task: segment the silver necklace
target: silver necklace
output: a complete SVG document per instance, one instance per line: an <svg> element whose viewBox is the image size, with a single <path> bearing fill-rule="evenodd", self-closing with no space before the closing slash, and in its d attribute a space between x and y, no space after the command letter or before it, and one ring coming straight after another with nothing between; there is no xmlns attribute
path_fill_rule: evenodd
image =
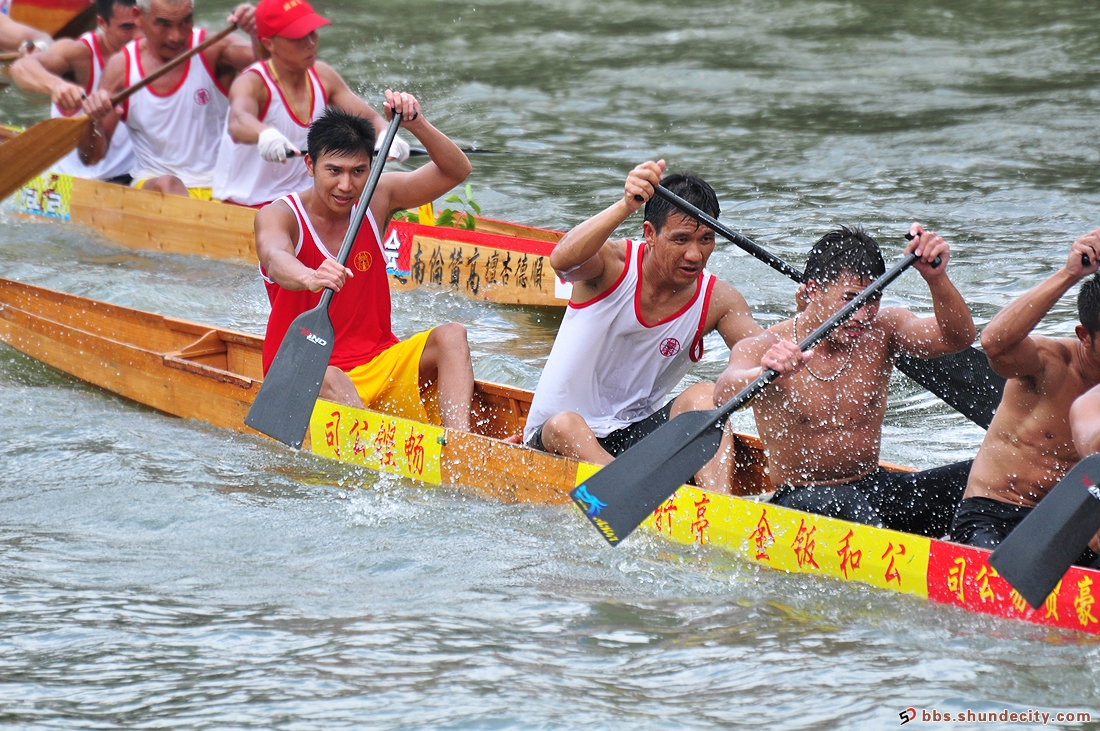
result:
<svg viewBox="0 0 1100 731"><path fill-rule="evenodd" d="M835 380L841 376L847 369L851 362L852 356L852 350L849 348L847 360L830 376L826 377L821 376L814 372L807 361L804 365L809 374L821 382L830 382ZM794 331L796 341L801 341L798 332L798 313L793 319Z"/></svg>

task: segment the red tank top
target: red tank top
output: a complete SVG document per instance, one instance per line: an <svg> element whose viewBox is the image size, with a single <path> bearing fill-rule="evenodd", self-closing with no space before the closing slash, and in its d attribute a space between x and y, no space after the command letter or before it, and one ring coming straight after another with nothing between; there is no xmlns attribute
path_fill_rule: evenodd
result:
<svg viewBox="0 0 1100 731"><path fill-rule="evenodd" d="M391 329L391 303L384 256L374 219L369 209L348 258L347 265L355 274L331 300L329 310L335 336L330 365L347 371L370 361L380 353L398 342ZM263 369L266 374L291 323L298 315L315 307L321 298L320 292L286 290L267 278L261 267L272 305L263 348ZM316 270L326 258L334 259L315 232L298 195L295 193L278 199L291 208L297 218L300 232L295 255L304 266Z"/></svg>

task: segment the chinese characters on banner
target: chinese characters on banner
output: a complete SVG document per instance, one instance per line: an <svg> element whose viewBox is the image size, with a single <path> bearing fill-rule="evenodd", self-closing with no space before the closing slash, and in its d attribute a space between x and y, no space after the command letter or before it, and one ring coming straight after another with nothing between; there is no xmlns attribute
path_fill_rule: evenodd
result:
<svg viewBox="0 0 1100 731"><path fill-rule="evenodd" d="M364 410L318 401L311 420L311 448L317 454L364 466L374 470L396 474L430 484L441 484L440 459L442 446L445 442L445 432L442 428Z"/></svg>

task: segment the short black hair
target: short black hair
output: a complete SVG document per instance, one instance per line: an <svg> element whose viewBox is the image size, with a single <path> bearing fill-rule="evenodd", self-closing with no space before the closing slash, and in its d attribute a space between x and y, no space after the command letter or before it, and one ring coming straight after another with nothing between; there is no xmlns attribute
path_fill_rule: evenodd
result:
<svg viewBox="0 0 1100 731"><path fill-rule="evenodd" d="M814 245L810 252L805 266L804 275L805 281L813 280L822 283L832 283L837 281L843 272L848 272L862 279L876 279L885 272L885 263L877 242L859 225L840 227L822 236Z"/></svg>
<svg viewBox="0 0 1100 731"><path fill-rule="evenodd" d="M136 0L95 0L97 12L98 16L109 22L113 17L115 5L127 8L132 8L136 6Z"/></svg>
<svg viewBox="0 0 1100 731"><path fill-rule="evenodd" d="M666 175L661 182L662 186L713 217L718 218L720 209L717 197L712 187L701 178L688 170L683 173ZM682 213L679 209L663 199L655 195L645 205L644 220L650 222L658 233L663 228L670 213Z"/></svg>
<svg viewBox="0 0 1100 731"><path fill-rule="evenodd" d="M1077 300L1078 313L1079 321L1093 338L1100 329L1100 272L1083 282L1080 288Z"/></svg>
<svg viewBox="0 0 1100 731"><path fill-rule="evenodd" d="M373 125L363 117L342 110L333 106L328 106L321 115L310 126L307 137L307 151L315 165L321 155L334 153L341 156L354 156L362 151L373 162L376 134Z"/></svg>

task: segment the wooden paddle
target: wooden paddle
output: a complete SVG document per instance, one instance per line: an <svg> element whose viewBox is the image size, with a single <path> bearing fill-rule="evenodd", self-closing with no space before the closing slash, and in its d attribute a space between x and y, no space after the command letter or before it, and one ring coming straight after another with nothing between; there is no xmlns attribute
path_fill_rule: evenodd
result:
<svg viewBox="0 0 1100 731"><path fill-rule="evenodd" d="M744 406L780 374L767 368L751 383L720 408L706 411L690 411L676 417L643 439L572 491L570 496L610 544L615 546L628 535L689 478L713 458L721 441L723 424L731 414ZM812 347L845 321L918 259L913 253L907 255L811 333L798 347L803 351Z"/></svg>
<svg viewBox="0 0 1100 731"><path fill-rule="evenodd" d="M0 63L12 62L19 59L24 55L20 52L7 52L5 53L0 53Z"/></svg>
<svg viewBox="0 0 1100 731"><path fill-rule="evenodd" d="M985 355L970 347L959 353L928 359L899 355L896 364L901 372L940 398L971 421L984 428L988 427L1003 395L1005 379L992 370ZM654 193L690 216L713 229L750 254L796 282L805 283L804 273L777 257L746 237L731 230L714 218L674 193L659 185Z"/></svg>
<svg viewBox="0 0 1100 731"><path fill-rule="evenodd" d="M335 291L326 287L317 306L295 318L286 333L245 420L248 426L295 448L301 447L333 350L335 333L327 310ZM356 238L383 170L389 151L403 116L395 112L371 168L370 174L336 258L341 267L345 264Z"/></svg>
<svg viewBox="0 0 1100 731"><path fill-rule="evenodd" d="M60 117L42 121L0 146L0 200L5 199L28 181L48 168L77 146L91 120L85 114L71 117ZM235 30L236 26L230 25L197 46L176 57L151 74L111 98L112 107L119 104L133 94L221 40Z"/></svg>
<svg viewBox="0 0 1100 731"><path fill-rule="evenodd" d="M1100 454L1094 454L1080 461L1011 532L992 554L988 561L1015 590L1034 608L1038 609L1071 566L1082 554L1100 527Z"/></svg>

